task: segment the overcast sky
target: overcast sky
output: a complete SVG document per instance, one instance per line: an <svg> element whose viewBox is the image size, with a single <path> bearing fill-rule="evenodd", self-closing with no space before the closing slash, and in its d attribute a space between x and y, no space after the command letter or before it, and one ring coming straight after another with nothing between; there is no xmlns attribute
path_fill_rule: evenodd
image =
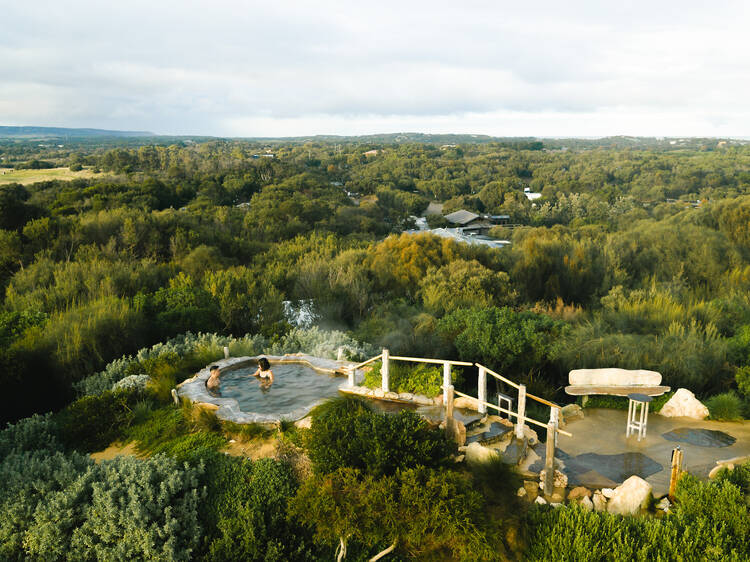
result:
<svg viewBox="0 0 750 562"><path fill-rule="evenodd" d="M83 1L0 0L0 124L147 130L163 134L198 134L228 136L283 136L321 134L363 134L399 131L476 133L503 136L600 136L622 134L658 136L750 136L750 2L635 1L623 6L600 0L588 2L417 1L317 2L213 0Z"/></svg>

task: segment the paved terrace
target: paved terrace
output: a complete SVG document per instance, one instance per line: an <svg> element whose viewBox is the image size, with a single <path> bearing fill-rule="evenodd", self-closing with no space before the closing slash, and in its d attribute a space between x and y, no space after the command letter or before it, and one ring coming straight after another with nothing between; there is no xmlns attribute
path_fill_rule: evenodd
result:
<svg viewBox="0 0 750 562"><path fill-rule="evenodd" d="M678 444L684 452L684 462L688 471L701 478L707 478L710 470L716 466L716 461L750 455L750 421L736 422L699 421L687 418L668 418L649 412L647 436L639 442L637 436L625 437L627 410L585 409L585 418L571 422L565 427L574 437L559 436L556 458L561 461L572 485L583 485L593 488L610 487L620 483L632 474L638 474L652 484L655 496L667 494L669 485L671 453ZM542 457L531 466L532 470L543 469L544 445L535 447L536 453Z"/></svg>

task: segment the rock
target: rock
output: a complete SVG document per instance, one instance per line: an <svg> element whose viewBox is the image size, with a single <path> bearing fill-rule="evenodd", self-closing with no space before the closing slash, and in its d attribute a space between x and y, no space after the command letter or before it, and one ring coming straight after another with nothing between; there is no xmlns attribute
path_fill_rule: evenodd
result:
<svg viewBox="0 0 750 562"><path fill-rule="evenodd" d="M668 513L670 509L671 505L671 503L667 497L663 497L656 505L656 507L661 510Z"/></svg>
<svg viewBox="0 0 750 562"><path fill-rule="evenodd" d="M712 469L709 474L709 479L714 479L717 475L722 469L726 469L733 470L736 465L740 464L744 464L750 461L750 456L743 456L737 457L731 459L716 461L717 466Z"/></svg>
<svg viewBox="0 0 750 562"><path fill-rule="evenodd" d="M570 404L565 406L561 410L562 419L561 421L566 424L572 421L584 418L584 414L583 410L579 405L575 404Z"/></svg>
<svg viewBox="0 0 750 562"><path fill-rule="evenodd" d="M231 439L230 438L229 443L236 443L236 440L235 439Z"/></svg>
<svg viewBox="0 0 750 562"><path fill-rule="evenodd" d="M433 403L432 399L427 397L426 396L417 394L418 395L414 395L413 399L414 403L415 403L419 405L432 405Z"/></svg>
<svg viewBox="0 0 750 562"><path fill-rule="evenodd" d="M377 388L376 390L375 388L373 395L377 398L382 398L385 396L385 392L381 389L383 388Z"/></svg>
<svg viewBox="0 0 750 562"><path fill-rule="evenodd" d="M524 488L527 494L531 500L535 499L538 494L538 487L536 481L524 481Z"/></svg>
<svg viewBox="0 0 750 562"><path fill-rule="evenodd" d="M559 502L550 502L550 505L554 508L558 508L562 506L563 504Z"/></svg>
<svg viewBox="0 0 750 562"><path fill-rule="evenodd" d="M455 462L458 463L462 462L465 460L465 456L464 454L460 454L455 457Z"/></svg>
<svg viewBox="0 0 750 562"><path fill-rule="evenodd" d="M623 515L631 515L636 514L647 504L652 492L652 486L640 477L633 475L615 489L612 497L607 506L608 512Z"/></svg>
<svg viewBox="0 0 750 562"><path fill-rule="evenodd" d="M475 442L474 442L465 447L465 454L466 462L470 464L480 464L485 463L500 457L499 453L493 449L484 447Z"/></svg>
<svg viewBox="0 0 750 562"><path fill-rule="evenodd" d="M594 505L590 498L587 496L585 496L580 500L579 504L584 510L589 512L593 511L594 507Z"/></svg>
<svg viewBox="0 0 750 562"><path fill-rule="evenodd" d="M384 398L388 400L398 400L399 396L399 394L395 392L391 391L384 393Z"/></svg>
<svg viewBox="0 0 750 562"><path fill-rule="evenodd" d="M572 489L568 495L568 499L572 501L573 500L577 500L583 498L590 498L591 492L587 487L579 486Z"/></svg>
<svg viewBox="0 0 750 562"><path fill-rule="evenodd" d="M524 436L528 441L531 446L538 444L538 434L527 425L525 425L523 429Z"/></svg>
<svg viewBox="0 0 750 562"><path fill-rule="evenodd" d="M607 499L602 495L600 491L594 491L592 503L593 505L594 511L601 512L606 511Z"/></svg>
<svg viewBox="0 0 750 562"><path fill-rule="evenodd" d="M645 370L629 370L617 368L603 368L599 369L583 369L571 370L569 373L569 384L572 386L630 386L634 385L649 386L657 386L661 384L662 376L658 372Z"/></svg>
<svg viewBox="0 0 750 562"><path fill-rule="evenodd" d="M524 487L520 487L517 491L517 496L519 497L523 497L527 495L527 492L525 488Z"/></svg>
<svg viewBox="0 0 750 562"><path fill-rule="evenodd" d="M566 488L568 483L568 479L565 474L558 470L554 470L553 482L553 487L558 488ZM540 486L542 486L546 475L546 471L542 470L539 475L540 479Z"/></svg>
<svg viewBox="0 0 750 562"><path fill-rule="evenodd" d="M702 420L709 416L709 411L707 407L698 400L697 400L692 392L683 388L679 388L675 393L664 405L658 414L667 417L685 417Z"/></svg>
<svg viewBox="0 0 750 562"><path fill-rule="evenodd" d="M443 395L441 394L432 399L432 404L440 406L443 404Z"/></svg>
<svg viewBox="0 0 750 562"><path fill-rule="evenodd" d="M464 424L459 421L455 418L451 418L447 423L446 431L448 438L452 440L459 446L463 446L466 442L466 428Z"/></svg>
<svg viewBox="0 0 750 562"><path fill-rule="evenodd" d="M475 399L462 397L458 397L454 399L454 408L469 409L477 411L478 409L478 403Z"/></svg>
<svg viewBox="0 0 750 562"><path fill-rule="evenodd" d="M312 420L312 416L308 416L304 418L295 422L294 424L297 428L306 429L310 429L311 427Z"/></svg>
<svg viewBox="0 0 750 562"><path fill-rule="evenodd" d="M539 496L535 499L535 503L542 505L548 504L547 503L547 501L541 496Z"/></svg>
<svg viewBox="0 0 750 562"><path fill-rule="evenodd" d="M602 495L608 499L611 499L614 495L615 491L611 488L602 488L601 491Z"/></svg>
<svg viewBox="0 0 750 562"><path fill-rule="evenodd" d="M410 402L413 401L414 397L415 396L411 393L399 393L398 397L401 401L402 400Z"/></svg>

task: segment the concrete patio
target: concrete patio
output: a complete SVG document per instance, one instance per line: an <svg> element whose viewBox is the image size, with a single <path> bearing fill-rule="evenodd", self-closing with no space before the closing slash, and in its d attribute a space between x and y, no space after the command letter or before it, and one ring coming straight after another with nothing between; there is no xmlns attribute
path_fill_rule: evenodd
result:
<svg viewBox="0 0 750 562"><path fill-rule="evenodd" d="M627 410L585 409L585 418L571 422L565 427L574 437L559 436L556 458L564 465L563 470L571 482L593 488L610 487L618 484L632 474L638 474L652 484L656 496L668 493L672 449L679 445L684 452L685 468L691 473L701 478L707 478L710 470L716 466L716 461L750 455L750 421L734 422L700 421L687 418L669 418L649 413L647 435L639 443L637 436L625 437ZM544 446L536 446L535 451L542 458L532 465L532 470L543 467ZM665 434L680 441L664 438Z"/></svg>

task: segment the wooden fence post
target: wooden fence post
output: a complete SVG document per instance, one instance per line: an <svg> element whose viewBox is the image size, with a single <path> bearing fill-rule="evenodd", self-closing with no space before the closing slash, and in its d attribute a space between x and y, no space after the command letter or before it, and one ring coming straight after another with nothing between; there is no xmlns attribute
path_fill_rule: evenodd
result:
<svg viewBox="0 0 750 562"><path fill-rule="evenodd" d="M546 496L552 496L554 489L554 468L555 442L557 430L557 423L550 420L547 426L546 453L545 464L545 476L543 484L543 491Z"/></svg>
<svg viewBox="0 0 750 562"><path fill-rule="evenodd" d="M555 427L559 427L559 421L560 423L559 417L560 409L552 407L550 409L550 422L555 424ZM559 436L557 431L555 431L554 436L555 439L554 444L556 448L558 444L558 438Z"/></svg>
<svg viewBox="0 0 750 562"><path fill-rule="evenodd" d="M382 357L381 374L381 387L384 392L389 392L389 353L388 349L383 349Z"/></svg>
<svg viewBox="0 0 750 562"><path fill-rule="evenodd" d="M449 393L448 387L451 387L451 394L453 389L451 375L451 365L448 361L443 364L443 385L444 389L443 396L444 403L447 402Z"/></svg>
<svg viewBox="0 0 750 562"><path fill-rule="evenodd" d="M682 459L683 453L679 445L672 451L671 464L671 469L669 490L668 497L671 502L675 501L675 494L677 482L681 474L682 466Z"/></svg>
<svg viewBox="0 0 750 562"><path fill-rule="evenodd" d="M487 407L485 403L487 400L487 375L485 367L479 365L478 372L478 398L479 402L478 407L478 412L481 414L487 414Z"/></svg>
<svg viewBox="0 0 750 562"><path fill-rule="evenodd" d="M223 348L224 356L225 358L229 358L230 357L230 353L228 345Z"/></svg>
<svg viewBox="0 0 750 562"><path fill-rule="evenodd" d="M453 418L454 402L454 387L451 385L449 385L444 388L444 392L446 393L446 398L444 402L445 408L445 417L446 427L449 427L449 421Z"/></svg>
<svg viewBox="0 0 750 562"><path fill-rule="evenodd" d="M518 390L518 401L517 422L515 428L515 434L518 439L522 439L524 436L524 431L525 421L524 423L526 404L526 385L520 384Z"/></svg>
<svg viewBox="0 0 750 562"><path fill-rule="evenodd" d="M347 368L348 382L348 386L351 387L355 386L355 378L356 370L353 365Z"/></svg>

